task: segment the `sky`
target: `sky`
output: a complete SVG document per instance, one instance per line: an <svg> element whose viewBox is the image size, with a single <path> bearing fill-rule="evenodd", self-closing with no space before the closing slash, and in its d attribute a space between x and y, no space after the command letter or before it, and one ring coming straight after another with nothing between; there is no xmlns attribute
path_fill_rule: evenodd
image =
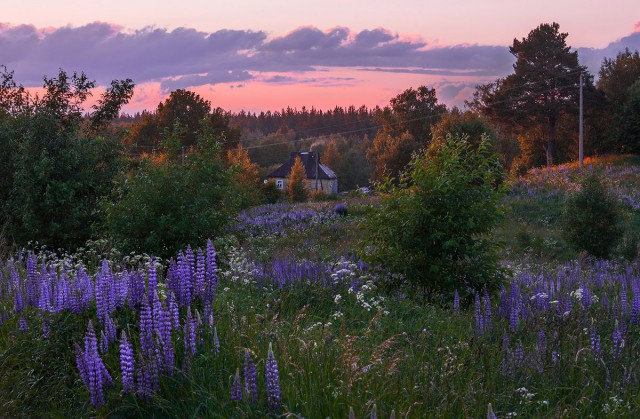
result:
<svg viewBox="0 0 640 419"><path fill-rule="evenodd" d="M521 39L541 23L559 22L561 32L569 32L568 44L577 49L582 63L596 76L603 57L613 57L623 48L640 49L640 2L636 0L610 0L606 2L586 0L540 0L533 2L506 0L462 1L400 0L334 1L239 0L222 2L207 0L95 0L91 1L21 0L3 6L0 21L0 63L15 72L15 79L27 87L41 87L43 75L55 76L60 67L69 72L83 71L103 87L113 79L132 78L137 85L134 97L124 110L130 112L152 109L173 90L180 88L193 90L217 106L234 111L278 110L288 106L327 109L336 106L385 106L392 97L408 88L424 85L436 88L439 100L450 106L461 106L473 93L475 86L509 74L514 60L507 50L514 38Z"/></svg>

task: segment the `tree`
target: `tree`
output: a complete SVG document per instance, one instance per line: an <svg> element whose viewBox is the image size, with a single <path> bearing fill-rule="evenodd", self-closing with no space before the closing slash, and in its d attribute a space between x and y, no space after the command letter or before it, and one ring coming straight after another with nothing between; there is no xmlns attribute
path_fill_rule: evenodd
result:
<svg viewBox="0 0 640 419"><path fill-rule="evenodd" d="M637 50L632 54L627 47L624 51L618 53L615 59L605 58L599 71L599 79L597 83L597 88L605 94L607 100L620 106L626 102L629 96L628 90L640 77L640 54Z"/></svg>
<svg viewBox="0 0 640 419"><path fill-rule="evenodd" d="M631 153L640 153L640 77L628 90L628 98L621 112L622 120L620 125L619 144L621 151Z"/></svg>
<svg viewBox="0 0 640 419"><path fill-rule="evenodd" d="M446 106L438 103L435 89L421 86L416 89L410 88L392 98L390 102L396 124L392 132L397 135L403 132L408 132L418 141L424 144L428 144L431 140L431 127L439 120L442 115L446 113Z"/></svg>
<svg viewBox="0 0 640 419"><path fill-rule="evenodd" d="M566 202L562 222L562 232L569 243L575 250L584 250L595 257L602 258L608 257L616 244L622 237L623 231L621 227L622 215L620 204L616 198L608 191L603 181L597 173L591 173L582 180L580 191L569 197Z"/></svg>
<svg viewBox="0 0 640 419"><path fill-rule="evenodd" d="M302 202L306 200L308 195L306 187L306 181L307 177L305 168L300 157L297 156L292 167L289 178L288 191L288 197L291 202Z"/></svg>
<svg viewBox="0 0 640 419"><path fill-rule="evenodd" d="M520 40L515 38L509 52L516 58L513 74L489 84L478 87L471 105L494 122L514 126L520 134L537 126L545 127L541 138L548 166L553 165L556 152L559 120L567 113L576 111L578 102L580 73L584 74L586 90L592 89L592 77L583 66L579 65L577 52L572 52L571 47L566 44L567 33L560 33L558 23L540 25L529 33L527 37Z"/></svg>
<svg viewBox="0 0 640 419"><path fill-rule="evenodd" d="M501 184L503 176L499 158L492 150L489 138L485 136L475 148L463 137L451 138L430 150L416 154L396 184L392 184L389 179L381 186L384 193L378 212L365 222L365 231L369 231L363 257L373 264L395 273L399 273L410 283L423 288L425 293L442 292L452 294L457 290L462 293L486 288L491 291L499 288L503 278L499 266L495 243L490 238L490 233L502 216L501 202L504 190Z"/></svg>
<svg viewBox="0 0 640 419"><path fill-rule="evenodd" d="M95 210L97 202L110 191L113 180L122 164L119 141L101 136L103 123L118 114L119 110L131 97L134 85L130 80L114 81L111 86L118 91L108 89L95 106L86 125L82 105L88 99L95 84L83 73L69 75L61 69L55 78L44 78L44 94L32 95L13 81L13 73L5 70L0 76L0 150L5 152L0 157L0 165L3 169L3 180L0 184L0 225L6 225L6 234L20 245L34 239L50 246L70 248L82 244L91 237L94 228L100 221L100 214Z"/></svg>
<svg viewBox="0 0 640 419"><path fill-rule="evenodd" d="M615 59L605 58L600 69L597 87L605 96L607 108L606 122L603 126L610 147L606 151L611 151L627 153L635 153L640 152L640 138L637 130L634 135L634 127L639 124L637 111L638 91L637 86L640 81L640 55L637 50L632 54L627 48L617 55Z"/></svg>
<svg viewBox="0 0 640 419"><path fill-rule="evenodd" d="M250 160L248 152L241 145L235 150L228 150L226 154L226 161L229 167L231 177L234 187L234 195L239 199L239 208L246 208L252 206L259 205L262 200L261 198L259 178L259 169L258 165Z"/></svg>
<svg viewBox="0 0 640 419"><path fill-rule="evenodd" d="M163 102L159 103L155 114L143 114L143 118L132 126L126 142L134 147L135 151L141 152L158 147L161 142L163 136L171 134L177 123L183 128L179 139L180 147L190 148L196 145L198 136L205 135L204 130L214 131L223 147L223 151L236 148L240 140L240 130L229 126L230 115L221 108L211 109L211 103L195 93L187 90L179 89L170 93L169 97Z"/></svg>
<svg viewBox="0 0 640 419"><path fill-rule="evenodd" d="M446 113L446 106L438 104L435 89L421 86L416 89L410 88L390 100L390 106L376 112L374 119L381 127L375 137L371 148L367 150L367 158L374 167L371 177L377 181L388 175L397 176L410 160L412 153L422 147L427 147L431 141L431 127L438 122L441 116Z"/></svg>

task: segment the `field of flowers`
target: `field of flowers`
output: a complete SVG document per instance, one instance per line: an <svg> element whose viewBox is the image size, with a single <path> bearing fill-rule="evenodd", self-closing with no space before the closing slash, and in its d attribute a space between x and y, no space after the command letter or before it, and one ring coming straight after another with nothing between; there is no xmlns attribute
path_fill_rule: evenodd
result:
<svg viewBox="0 0 640 419"><path fill-rule="evenodd" d="M480 293L466 299L455 295L444 306L428 303L404 289L384 293L380 284L392 274L366 265L344 247L332 246L341 236L353 235L366 211L364 202L299 207L291 205L266 206L241 214L227 237L189 247L167 262L146 256L122 258L116 252L99 259L91 251L69 256L26 250L0 262L0 417L32 416L207 417L417 417L531 417L636 416L640 415L640 268L635 262L577 259L567 263L504 260L513 276L496 296ZM534 175L514 185L514 193L532 200L543 199L538 191L569 190L577 175L569 169ZM635 184L635 176L616 168L608 172L616 185Z"/></svg>

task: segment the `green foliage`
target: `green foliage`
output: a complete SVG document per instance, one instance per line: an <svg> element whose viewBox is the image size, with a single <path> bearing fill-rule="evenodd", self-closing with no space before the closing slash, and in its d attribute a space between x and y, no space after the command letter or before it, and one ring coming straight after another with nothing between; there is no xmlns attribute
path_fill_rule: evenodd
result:
<svg viewBox="0 0 640 419"><path fill-rule="evenodd" d="M381 189L390 191L388 195L382 199L379 211L365 223L370 233L365 258L387 270L403 274L406 280L429 291L448 292L486 288L493 290L500 286L503 276L499 270L495 243L490 240L489 234L503 214L500 203L504 188L500 185L503 174L498 157L492 151L490 140L485 136L475 148L464 137L458 138L449 138L429 153L420 153L415 156L395 186L389 178Z"/></svg>
<svg viewBox="0 0 640 419"><path fill-rule="evenodd" d="M619 201L609 193L601 178L595 173L589 173L581 183L581 190L573 195L568 197L565 206L562 224L563 233L568 243L577 250L583 250L596 257L601 258L609 257L614 247L620 239L622 233L621 222L622 215Z"/></svg>
<svg viewBox="0 0 640 419"><path fill-rule="evenodd" d="M8 240L23 244L35 239L52 247L75 247L89 239L95 224L99 223L99 215L95 209L97 201L109 193L114 176L121 167L120 145L116 139L108 139L99 135L105 124L116 116L121 106L128 102L133 90L132 80L114 81L94 107L94 111L87 119L83 115L82 103L88 99L95 84L82 73L69 75L61 69L56 78L44 78L44 92L41 97L32 95L13 81L13 73L5 70L0 74L0 164L3 175L0 184L0 225L6 226Z"/></svg>
<svg viewBox="0 0 640 419"><path fill-rule="evenodd" d="M234 195L230 193L230 177L219 155L220 145L201 143L201 148L193 151L185 157L184 164L179 161L170 161L165 164L153 164L145 161L138 171L127 176L117 184L112 202L104 202L106 214L105 226L107 231L122 247L124 251L145 252L163 257L173 256L177 250L185 247L190 243L205 242L207 238L221 234L229 218L237 209L237 204L234 200Z"/></svg>

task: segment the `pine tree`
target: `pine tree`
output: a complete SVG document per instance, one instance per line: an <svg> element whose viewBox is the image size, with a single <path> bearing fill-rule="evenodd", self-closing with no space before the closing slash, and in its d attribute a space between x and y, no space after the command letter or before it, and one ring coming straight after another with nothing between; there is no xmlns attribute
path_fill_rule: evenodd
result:
<svg viewBox="0 0 640 419"><path fill-rule="evenodd" d="M295 202L301 202L307 200L308 193L305 186L306 178L306 171L304 166L300 157L296 157L296 158L290 174L288 188L288 196L290 201Z"/></svg>

